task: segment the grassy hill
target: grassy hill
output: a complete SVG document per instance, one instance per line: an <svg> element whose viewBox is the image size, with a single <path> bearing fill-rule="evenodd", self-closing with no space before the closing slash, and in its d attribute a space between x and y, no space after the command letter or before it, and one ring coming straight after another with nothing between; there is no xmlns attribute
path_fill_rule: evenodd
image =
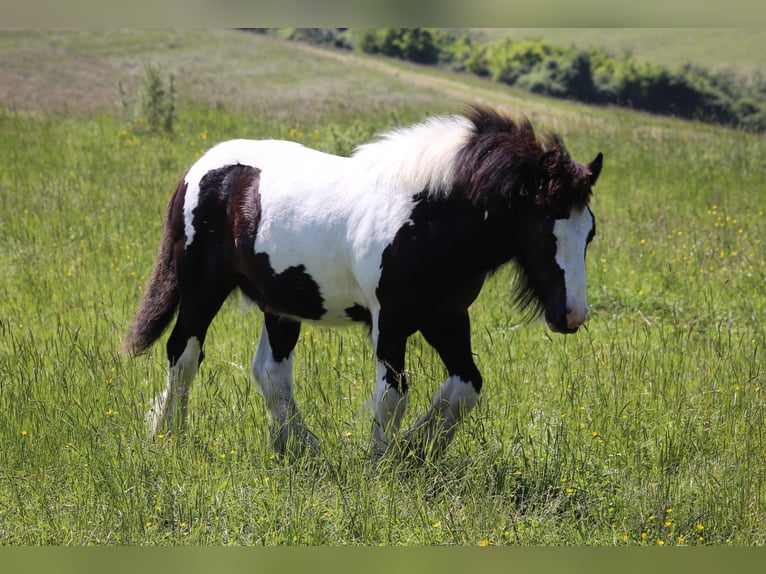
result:
<svg viewBox="0 0 766 574"><path fill-rule="evenodd" d="M762 349L766 334L766 261L763 256L766 145L762 136L702 124L542 98L466 76L234 31L151 31L7 31L0 34L0 360L0 539L2 545L322 545L761 545L766 543L766 373ZM314 459L285 464L270 453L265 409L247 374L261 322L257 312L232 299L210 328L204 362L192 393L188 436L148 442L144 418L151 398L166 382L163 344L132 361L117 352L153 264L167 198L188 165L212 143L234 137L291 138L326 151L344 154L379 130L459 108L465 101L485 103L531 119L538 131L559 130L575 158L586 161L602 150L606 160L592 203L599 227L587 259L591 317L586 328L574 337L553 336L541 322L526 323L511 303L512 272L503 269L490 280L472 310L474 351L485 382L482 400L441 461L416 470L396 466L368 470L365 455L371 425L368 406L375 369L364 330L334 331L305 325L296 352L297 398L323 449ZM148 133L131 125L121 104L120 82L131 112L139 99L146 63L157 64L165 81L172 74L177 98L173 133ZM440 363L421 337L412 337L407 364L412 389L405 427L414 422L445 375Z"/></svg>
<svg viewBox="0 0 766 574"><path fill-rule="evenodd" d="M422 94L426 78L439 74L418 67L418 90L391 79L401 64L370 58L357 58L341 52L312 50L305 46L288 46L269 37L227 30L198 31L132 30L96 31L20 31L0 31L0 102L13 108L47 110L90 110L119 104L118 83L124 84L129 91L137 88L144 63L155 62L176 76L180 98L233 108L268 106L285 97L310 99L312 110L333 109L333 94L348 93L344 106L379 95L389 108L402 105L402 98L412 98L414 104L442 97ZM571 44L580 48L601 47L615 54L630 52L638 59L671 67L690 62L714 69L733 69L743 73L766 72L761 54L766 48L766 32L762 29L664 29L520 28L516 29L466 29L478 41L492 41L508 35L515 38L545 38L556 44ZM318 59L327 76L315 74ZM473 79L450 75L461 84ZM500 88L499 93L515 93ZM530 100L515 91L522 100ZM285 109L302 107L285 105Z"/></svg>
<svg viewBox="0 0 766 574"><path fill-rule="evenodd" d="M415 90L385 74L371 73L361 67L349 66L329 56L323 57L270 38L236 31L125 31L94 32L82 31L10 31L0 33L0 100L5 106L26 111L90 111L100 109L114 110L120 103L118 84L122 83L128 93L135 93L140 85L144 63L152 62L174 76L180 104L192 102L232 110L260 110L279 115L308 113L314 115L368 109L371 98L385 98L388 107L394 109L423 103L435 97L426 90ZM338 93L345 96L343 102L338 101Z"/></svg>

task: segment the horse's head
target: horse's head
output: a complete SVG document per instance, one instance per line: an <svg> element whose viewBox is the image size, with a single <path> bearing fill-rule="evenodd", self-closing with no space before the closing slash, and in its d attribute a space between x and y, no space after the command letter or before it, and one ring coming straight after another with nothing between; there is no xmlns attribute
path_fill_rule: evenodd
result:
<svg viewBox="0 0 766 574"><path fill-rule="evenodd" d="M578 163L569 157L560 141L554 138L538 163L534 179L535 189L529 190L515 233L519 248L517 258L524 280L520 297L522 303L537 305L543 310L548 327L554 332L573 333L587 320L589 309L587 301L585 259L587 246L595 234L595 219L588 205L592 187L601 173L603 155L599 153L593 161L587 164Z"/></svg>

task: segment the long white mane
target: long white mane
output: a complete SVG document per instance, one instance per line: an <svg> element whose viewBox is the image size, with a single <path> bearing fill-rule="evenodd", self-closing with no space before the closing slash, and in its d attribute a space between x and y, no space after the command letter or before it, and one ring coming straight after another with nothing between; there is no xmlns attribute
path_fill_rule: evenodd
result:
<svg viewBox="0 0 766 574"><path fill-rule="evenodd" d="M474 125L463 116L451 115L449 116L436 116L409 127L396 129L382 133L377 140L358 147L351 156L368 174L373 172L377 175L378 183L397 190L408 195L413 195L426 190L435 195L446 193L451 189L455 169L455 160L458 152L474 132Z"/></svg>

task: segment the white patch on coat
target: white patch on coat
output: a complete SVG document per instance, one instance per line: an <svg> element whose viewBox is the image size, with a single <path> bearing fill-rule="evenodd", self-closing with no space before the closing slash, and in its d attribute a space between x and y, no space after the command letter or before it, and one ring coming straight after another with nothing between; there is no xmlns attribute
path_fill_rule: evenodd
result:
<svg viewBox="0 0 766 574"><path fill-rule="evenodd" d="M459 422L463 415L474 407L478 401L479 395L472 384L458 376L450 376L443 383L433 398L431 409L438 414L444 420L445 428L448 428Z"/></svg>
<svg viewBox="0 0 766 574"><path fill-rule="evenodd" d="M589 311L586 288L586 275L585 252L588 237L593 229L594 218L589 208L572 208L569 218L556 220L552 231L556 238L556 262L563 271L564 275L566 294L566 307L568 327L572 329L581 325L587 319Z"/></svg>
<svg viewBox="0 0 766 574"><path fill-rule="evenodd" d="M273 352L266 329L263 328L251 367L251 373L268 408L271 424L272 443L277 452L284 453L290 451L297 453L307 446L316 446L313 436L307 431L301 414L293 396L293 352L279 362L274 359Z"/></svg>
<svg viewBox="0 0 766 574"><path fill-rule="evenodd" d="M439 452L449 444L457 428L458 424L465 415L477 405L479 395L472 384L453 374L447 378L433 397L431 406L420 418L407 435L408 440L414 444L435 452Z"/></svg>
<svg viewBox="0 0 766 574"><path fill-rule="evenodd" d="M389 384L386 379L387 369L381 361L376 360L376 385L372 400L373 412L373 418L372 443L371 448L373 457L378 457L384 453L391 438L397 434L406 408L407 400L407 395L400 394L397 389Z"/></svg>
<svg viewBox="0 0 766 574"><path fill-rule="evenodd" d="M187 342L183 352L175 364L168 366L166 390L154 399L153 406L148 415L151 436L155 437L163 433L165 429L183 429L185 425L188 405L188 397L192 382L198 370L201 347L199 341L196 337L191 337Z"/></svg>
<svg viewBox="0 0 766 574"><path fill-rule="evenodd" d="M379 283L381 255L400 228L410 220L415 195L427 189L435 193L444 193L451 188L456 155L469 138L474 127L464 117L452 116L431 119L416 126L386 133L376 142L359 147L350 158L345 158L313 150L297 143L277 140L233 140L217 145L200 158L187 173L184 215L187 248L193 241L195 232L193 211L199 202L199 181L211 170L238 163L258 168L261 217L254 247L255 252L268 254L271 267L279 274L290 267L303 265L307 274L318 284L326 312L320 321L332 324L349 322L346 309L358 303L369 309L377 306L376 289Z"/></svg>
<svg viewBox="0 0 766 574"><path fill-rule="evenodd" d="M273 412L279 403L285 402L289 403L293 401L292 386L293 381L292 372L293 354L278 362L274 360L273 353L269 340L267 331L263 328L251 366L251 371L254 379L257 383L268 408Z"/></svg>
<svg viewBox="0 0 766 574"><path fill-rule="evenodd" d="M419 124L383 133L378 140L358 147L351 157L365 165L365 169L377 172L379 178L378 185L412 195L419 193L427 189L433 194L437 195L449 192L452 186L454 174L455 158L460 149L467 143L475 128L469 120L462 116L435 116Z"/></svg>

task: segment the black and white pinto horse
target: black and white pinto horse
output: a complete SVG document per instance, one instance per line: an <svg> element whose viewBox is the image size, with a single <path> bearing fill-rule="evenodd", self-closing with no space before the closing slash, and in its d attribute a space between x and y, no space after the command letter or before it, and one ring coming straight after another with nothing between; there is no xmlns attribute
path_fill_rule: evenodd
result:
<svg viewBox="0 0 766 574"><path fill-rule="evenodd" d="M125 343L127 353L139 354L157 340L178 311L167 345L167 389L157 397L149 414L152 435L184 429L190 387L202 359L206 330L229 294L237 288L262 309L266 321L252 363L252 374L270 412L273 447L280 453L297 454L316 443L303 420L293 396L293 354L302 320L331 325L361 322L369 326L376 363L371 457L378 460L395 436L398 443L421 454L441 452L451 439L459 421L477 402L483 381L472 356L468 310L489 274L511 260L519 269L516 302L544 314L551 331L573 334L587 318L585 252L595 232L594 217L587 204L602 167L602 153L587 165L571 160L558 136L550 135L540 144L528 120L516 121L488 109L471 107L462 115L435 117L408 128L391 131L357 149L349 158L329 155L293 142L232 140L213 147L191 166L169 202L157 261ZM408 337L419 330L444 362L448 376L433 397L429 408L406 435L397 435L406 404L405 351Z"/></svg>

